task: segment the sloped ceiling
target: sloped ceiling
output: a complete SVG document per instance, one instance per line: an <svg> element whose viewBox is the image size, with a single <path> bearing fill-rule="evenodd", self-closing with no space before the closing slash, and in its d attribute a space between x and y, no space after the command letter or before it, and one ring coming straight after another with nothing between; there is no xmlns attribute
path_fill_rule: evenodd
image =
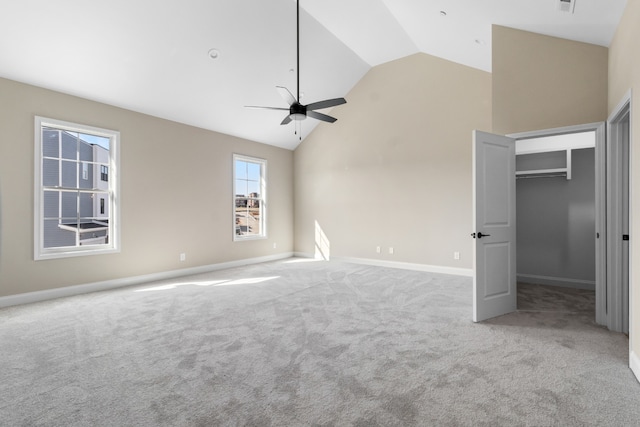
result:
<svg viewBox="0 0 640 427"><path fill-rule="evenodd" d="M0 76L203 128L293 150L316 125L332 126L309 119L299 122L302 131L295 135L296 123L280 126L283 111L249 110L246 105L286 106L274 86L285 86L296 93L296 5L294 0L112 0L103 2L82 0L0 0ZM305 104L324 99L345 96L371 67L418 52L422 52L485 71L491 71L491 25L495 24L605 46L609 46L627 0L576 0L574 13L560 12L556 0L300 0L301 12L301 102ZM209 58L211 48L220 52L216 60ZM339 107L332 113L339 118Z"/></svg>

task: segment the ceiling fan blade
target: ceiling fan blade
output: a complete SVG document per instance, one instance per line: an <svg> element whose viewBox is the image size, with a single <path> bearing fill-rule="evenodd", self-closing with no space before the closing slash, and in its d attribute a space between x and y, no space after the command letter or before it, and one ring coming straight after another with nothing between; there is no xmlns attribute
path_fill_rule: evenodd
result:
<svg viewBox="0 0 640 427"><path fill-rule="evenodd" d="M320 109L327 108L343 104L347 103L345 102L347 101L343 98L337 98L333 99L330 99L313 103L307 105L307 111Z"/></svg>
<svg viewBox="0 0 640 427"><path fill-rule="evenodd" d="M290 115L287 115L281 123L281 125L285 125L291 122L292 120Z"/></svg>
<svg viewBox="0 0 640 427"><path fill-rule="evenodd" d="M307 110L307 116L310 117L323 121L331 123L335 122L337 119L333 117L314 111Z"/></svg>
<svg viewBox="0 0 640 427"><path fill-rule="evenodd" d="M245 108L256 109L261 109L278 110L289 111L289 108L276 107L260 106L245 106Z"/></svg>
<svg viewBox="0 0 640 427"><path fill-rule="evenodd" d="M292 105L298 101L296 99L287 88L280 86L276 86L276 88L282 97L288 104L288 105Z"/></svg>

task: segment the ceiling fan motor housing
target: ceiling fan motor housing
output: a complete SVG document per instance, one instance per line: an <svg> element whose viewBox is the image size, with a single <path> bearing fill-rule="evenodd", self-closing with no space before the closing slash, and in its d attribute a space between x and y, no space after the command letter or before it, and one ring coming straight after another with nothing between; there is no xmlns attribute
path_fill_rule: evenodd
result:
<svg viewBox="0 0 640 427"><path fill-rule="evenodd" d="M290 118L293 120L302 120L306 119L307 115L307 107L297 102L291 105L289 111L290 109Z"/></svg>

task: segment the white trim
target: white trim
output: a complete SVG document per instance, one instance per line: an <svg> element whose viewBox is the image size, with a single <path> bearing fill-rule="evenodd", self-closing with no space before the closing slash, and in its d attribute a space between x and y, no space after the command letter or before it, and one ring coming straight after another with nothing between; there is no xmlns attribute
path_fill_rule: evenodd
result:
<svg viewBox="0 0 640 427"><path fill-rule="evenodd" d="M267 181L267 160L265 159L233 153L232 178L232 190L233 194L232 211L233 237L234 242L257 240L267 239ZM261 216L260 221L261 233L257 235L238 235L236 225L236 197L237 193L236 186L236 164L238 160L252 163L256 163L260 165L260 198ZM247 193L246 197L250 196Z"/></svg>
<svg viewBox="0 0 640 427"><path fill-rule="evenodd" d="M517 274L517 280L518 282L534 284L538 284L570 288L578 289L595 290L596 281L555 277L523 274Z"/></svg>
<svg viewBox="0 0 640 427"><path fill-rule="evenodd" d="M546 152L563 151L576 149L595 148L595 133L588 138L585 138L584 134L594 132L594 130L589 131L572 133L568 134L562 134L565 138L561 140L556 140L558 135L546 136L524 139L519 139L516 143L516 155L541 153Z"/></svg>
<svg viewBox="0 0 640 427"><path fill-rule="evenodd" d="M401 269L427 272L445 274L469 277L472 277L473 273L473 269L457 268L405 262L378 260L362 258L348 257L331 257L331 260L351 263ZM314 255L296 252L294 256L305 258L314 258Z"/></svg>
<svg viewBox="0 0 640 427"><path fill-rule="evenodd" d="M628 103L631 108L632 97L632 89L629 89L623 96L619 102L613 110L607 120L608 123L613 121L619 118Z"/></svg>
<svg viewBox="0 0 640 427"><path fill-rule="evenodd" d="M121 233L120 228L120 181L119 172L120 157L119 153L120 135L119 131L112 130L43 117L35 115L34 120L34 199L33 222L34 220L33 252L34 260L41 260L90 255L102 255L120 252ZM108 183L111 203L110 209L109 245L76 246L72 247L44 248L43 209L42 158L42 126L51 127L57 129L104 137L110 139L109 154L110 176Z"/></svg>
<svg viewBox="0 0 640 427"><path fill-rule="evenodd" d="M629 231L630 235L634 234L633 207L634 181L633 172L633 156L635 151L633 141L633 122L632 118L634 109L633 90L629 89L628 93L629 105L629 113L630 117L629 124L629 156L630 160L629 169ZM632 243L629 247L629 297L629 329L628 333L630 345L630 349L633 349L634 339L633 327L634 321L634 308L633 303L634 299L634 286L633 286L635 274L633 264L634 246ZM635 376L640 380L640 371L639 366L636 362ZM637 355L633 352L637 362Z"/></svg>
<svg viewBox="0 0 640 427"><path fill-rule="evenodd" d="M41 291L30 292L21 294L0 297L0 308L32 303L93 292L107 290L129 286L143 284L148 282L169 279L184 276L205 273L225 269L291 258L293 253L287 252L280 254L246 259L190 268L175 270L117 279L65 287Z"/></svg>
<svg viewBox="0 0 640 427"><path fill-rule="evenodd" d="M607 278L607 233L606 216L607 206L606 196L607 192L606 177L606 171L607 131L607 124L599 128L596 132L595 163L595 231L596 235L595 248L595 299L596 303L595 312L595 320L597 324L603 325L607 324L606 282Z"/></svg>
<svg viewBox="0 0 640 427"><path fill-rule="evenodd" d="M600 126L602 126L603 122L594 122L592 123L554 128L508 134L506 136L519 140L524 139L545 137L546 136L550 136L584 132L593 131L597 131Z"/></svg>
<svg viewBox="0 0 640 427"><path fill-rule="evenodd" d="M631 335L632 315L632 285L633 281L632 272L632 245L628 243L628 289L623 288L623 274L618 263L622 259L623 253L622 242L618 240L623 232L623 218L622 203L624 199L623 190L624 186L623 180L627 179L627 218L628 234L632 236L632 173L632 160L633 151L631 122L632 108L632 93L629 89L607 119L607 227L608 231L607 240L607 325L610 330L625 333L623 325L625 310L628 314L630 345L633 349ZM620 124L624 116L628 117L629 126L626 144L620 132ZM622 176L623 162L628 166L628 174L626 178ZM627 291L628 306L623 305L624 291Z"/></svg>
<svg viewBox="0 0 640 427"><path fill-rule="evenodd" d="M640 359L637 354L632 351L630 351L629 356L629 366L632 371L636 377L637 380L640 381Z"/></svg>

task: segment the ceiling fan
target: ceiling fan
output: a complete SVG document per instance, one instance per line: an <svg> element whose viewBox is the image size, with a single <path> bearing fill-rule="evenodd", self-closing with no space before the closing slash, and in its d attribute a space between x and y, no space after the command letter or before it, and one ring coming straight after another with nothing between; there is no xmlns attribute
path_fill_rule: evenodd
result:
<svg viewBox="0 0 640 427"><path fill-rule="evenodd" d="M282 120L281 125L285 125L289 123L293 120L297 121L306 119L308 117L331 123L335 122L337 119L328 115L314 111L347 103L344 98L337 98L320 101L306 105L300 104L300 41L299 18L299 0L296 0L296 15L297 27L296 31L297 41L297 64L296 68L297 76L297 89L296 98L287 88L280 86L276 86L276 88L284 100L289 104L289 108L277 107L253 106L245 106L250 108L277 110L289 111L289 114Z"/></svg>

